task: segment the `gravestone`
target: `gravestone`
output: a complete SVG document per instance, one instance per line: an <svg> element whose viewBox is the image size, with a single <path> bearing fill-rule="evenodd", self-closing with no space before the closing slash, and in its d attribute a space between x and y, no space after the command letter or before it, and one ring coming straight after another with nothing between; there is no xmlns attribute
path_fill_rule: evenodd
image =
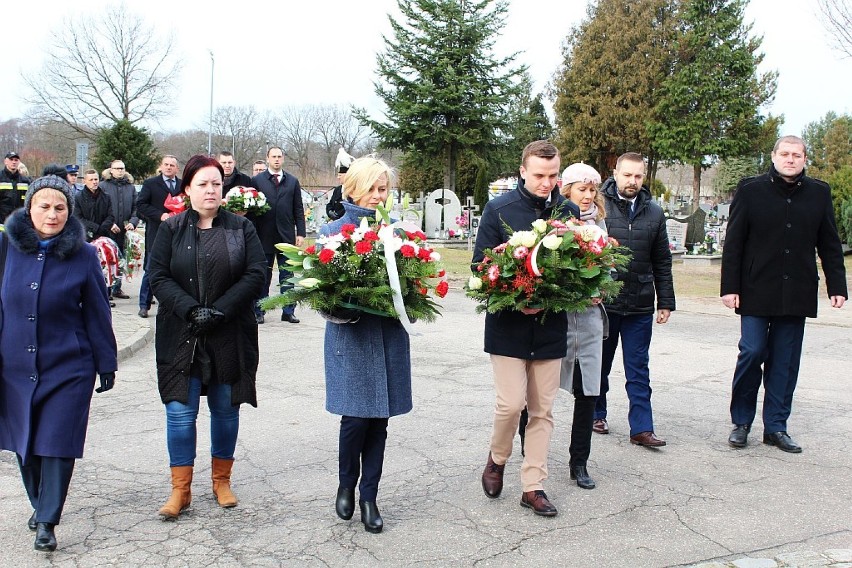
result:
<svg viewBox="0 0 852 568"><path fill-rule="evenodd" d="M704 210L699 208L686 218L687 227L686 242L687 249L688 248L697 243L699 244L703 242L705 235L705 228L706 214Z"/></svg>
<svg viewBox="0 0 852 568"><path fill-rule="evenodd" d="M461 213L461 204L459 199L454 192L447 189L436 189L427 195L425 203L424 220L424 228L425 232L428 237L445 237L448 230L452 229L455 231L460 230L455 220ZM443 227L442 224L442 213L443 215Z"/></svg>
<svg viewBox="0 0 852 568"><path fill-rule="evenodd" d="M666 228L669 240L670 243L674 245L675 249L686 249L687 222L671 218L666 220Z"/></svg>

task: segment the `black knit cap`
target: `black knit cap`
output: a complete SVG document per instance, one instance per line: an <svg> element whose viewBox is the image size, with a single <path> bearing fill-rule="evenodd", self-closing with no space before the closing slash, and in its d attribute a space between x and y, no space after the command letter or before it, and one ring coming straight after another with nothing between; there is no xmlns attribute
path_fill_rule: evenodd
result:
<svg viewBox="0 0 852 568"><path fill-rule="evenodd" d="M30 211L32 199L35 193L43 189L53 189L59 191L65 196L68 206L69 215L73 213L74 199L71 187L66 180L55 175L48 175L37 178L29 186L25 196L24 206L27 212Z"/></svg>

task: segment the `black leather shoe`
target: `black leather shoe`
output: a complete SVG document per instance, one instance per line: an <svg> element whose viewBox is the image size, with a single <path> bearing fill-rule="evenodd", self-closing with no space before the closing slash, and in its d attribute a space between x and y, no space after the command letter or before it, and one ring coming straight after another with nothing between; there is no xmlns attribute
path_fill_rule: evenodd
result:
<svg viewBox="0 0 852 568"><path fill-rule="evenodd" d="M119 299L128 299L131 297L120 289L112 294L113 297Z"/></svg>
<svg viewBox="0 0 852 568"><path fill-rule="evenodd" d="M581 488L586 489L594 489L596 485L595 481L589 476L586 465L569 465L570 477L572 480L576 480L577 485Z"/></svg>
<svg viewBox="0 0 852 568"><path fill-rule="evenodd" d="M140 308L138 312L138 316L142 318L148 318L149 314L149 310L145 308Z"/></svg>
<svg viewBox="0 0 852 568"><path fill-rule="evenodd" d="M354 502L355 494L354 488L346 488L342 486L338 488L335 506L338 517L344 520L349 520L353 517L355 501Z"/></svg>
<svg viewBox="0 0 852 568"><path fill-rule="evenodd" d="M764 433L763 439L763 443L777 447L783 451L790 453L802 453L802 448L792 440L785 430L780 432L770 433Z"/></svg>
<svg viewBox="0 0 852 568"><path fill-rule="evenodd" d="M258 325L263 324L265 323L265 319L264 314L261 313L256 315L256 322Z"/></svg>
<svg viewBox="0 0 852 568"><path fill-rule="evenodd" d="M747 438L750 431L750 425L745 424L735 425L728 439L729 445L736 448L741 448L747 446Z"/></svg>
<svg viewBox="0 0 852 568"><path fill-rule="evenodd" d="M382 532L383 526L383 520L375 502L367 502L359 499L359 504L361 512L361 520L364 525L367 532L374 533L378 533Z"/></svg>
<svg viewBox="0 0 852 568"><path fill-rule="evenodd" d="M37 524L36 535L34 543L34 550L52 552L57 548L57 544L54 532L54 524L39 522Z"/></svg>
<svg viewBox="0 0 852 568"><path fill-rule="evenodd" d="M36 513L35 510L27 523L28 528L32 531L36 531L37 527Z"/></svg>
<svg viewBox="0 0 852 568"><path fill-rule="evenodd" d="M297 324L301 321L292 314L288 314L282 313L281 317L281 321L284 322L288 322L293 324Z"/></svg>

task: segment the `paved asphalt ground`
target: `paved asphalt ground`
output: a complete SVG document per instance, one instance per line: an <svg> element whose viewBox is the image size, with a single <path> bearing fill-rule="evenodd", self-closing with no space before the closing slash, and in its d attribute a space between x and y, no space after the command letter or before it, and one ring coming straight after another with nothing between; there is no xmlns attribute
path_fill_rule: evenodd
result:
<svg viewBox="0 0 852 568"><path fill-rule="evenodd" d="M480 475L487 456L493 403L490 363L482 348L483 318L456 287L444 301L444 317L434 325L416 324L421 335L411 340L415 411L390 421L385 469L378 500L386 524L382 535L367 534L357 519L342 521L334 514L338 418L325 412L322 351L324 320L300 308L301 324L282 323L271 313L260 330L259 408L243 407L233 484L240 506L226 511L216 506L210 487L208 412L199 415L199 449L192 505L177 522L163 523L155 514L170 492L164 412L157 393L151 327L155 321L136 317L136 285L129 283L132 300L119 300L113 315L123 357L114 391L94 396L85 458L78 461L62 523L56 530L60 548L52 554L34 552L26 521L31 514L12 453L0 453L0 566L460 566L817 566L852 566L852 309L832 310L822 303L819 319L809 322L790 432L805 450L794 456L760 443L763 428L756 423L747 449L728 448L728 399L738 336L738 319L715 299L682 301L668 324L656 327L650 354L656 430L670 445L658 451L630 445L621 367L617 364L610 399L610 436L595 435L589 468L599 488L584 491L568 478L568 454L572 398L562 391L557 399L547 494L560 510L556 518L540 518L519 506L519 445L507 466L504 495L491 501L480 488Z"/></svg>

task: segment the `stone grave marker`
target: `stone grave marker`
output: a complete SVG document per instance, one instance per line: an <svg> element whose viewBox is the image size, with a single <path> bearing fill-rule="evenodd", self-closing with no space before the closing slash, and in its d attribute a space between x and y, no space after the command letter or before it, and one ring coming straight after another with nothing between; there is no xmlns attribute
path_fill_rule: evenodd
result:
<svg viewBox="0 0 852 568"><path fill-rule="evenodd" d="M446 233L449 229L460 230L454 219L461 214L461 204L459 199L454 192L447 189L436 189L427 195L425 203L424 220L424 228L425 232L428 237L445 237ZM442 224L442 213L443 215L443 227Z"/></svg>
<svg viewBox="0 0 852 568"><path fill-rule="evenodd" d="M669 240L675 247L676 250L686 248L687 222L672 218L666 219L666 228Z"/></svg>

